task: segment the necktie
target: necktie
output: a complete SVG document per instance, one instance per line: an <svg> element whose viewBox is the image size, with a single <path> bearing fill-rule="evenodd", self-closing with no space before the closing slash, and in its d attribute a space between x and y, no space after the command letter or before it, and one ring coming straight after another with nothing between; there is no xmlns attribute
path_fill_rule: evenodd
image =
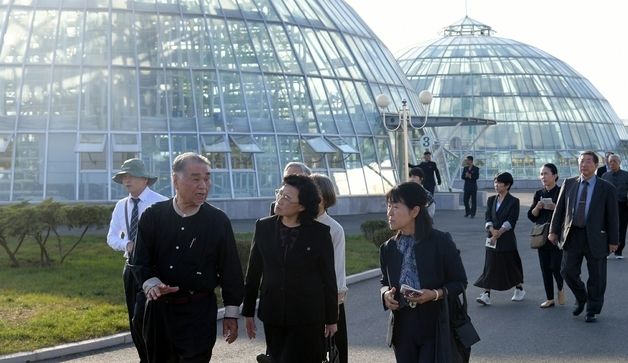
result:
<svg viewBox="0 0 628 363"><path fill-rule="evenodd" d="M128 233L129 235L129 240L135 242L136 234L137 236L138 223L139 217L138 204L140 200L139 198L131 198L134 204L131 214L131 220Z"/></svg>
<svg viewBox="0 0 628 363"><path fill-rule="evenodd" d="M576 209L574 220L574 225L581 227L585 227L585 214L586 202L588 190L588 185L589 185L588 181L584 181L580 184L582 184L582 188L580 196Z"/></svg>

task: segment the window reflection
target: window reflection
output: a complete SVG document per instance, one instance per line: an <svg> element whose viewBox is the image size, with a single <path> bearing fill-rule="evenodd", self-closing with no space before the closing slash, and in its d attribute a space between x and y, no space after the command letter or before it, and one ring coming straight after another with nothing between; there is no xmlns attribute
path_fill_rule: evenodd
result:
<svg viewBox="0 0 628 363"><path fill-rule="evenodd" d="M50 129L57 129L75 130L77 128L78 114L78 97L80 89L80 75L76 68L64 67L54 67L51 99L51 106Z"/></svg>
<svg viewBox="0 0 628 363"><path fill-rule="evenodd" d="M44 161L45 139L44 134L29 133L24 134L18 134L16 142L14 180L14 189L13 200L39 200L43 198L44 168L43 159Z"/></svg>
<svg viewBox="0 0 628 363"><path fill-rule="evenodd" d="M81 80L80 111L80 130L106 130L107 124L107 87L102 87L108 83L108 73L106 69L84 67Z"/></svg>
<svg viewBox="0 0 628 363"><path fill-rule="evenodd" d="M129 87L129 85L137 85L137 75L135 69L124 69L112 68L111 95L112 123L112 130L117 130L134 131L138 130L138 111L137 94L134 87Z"/></svg>

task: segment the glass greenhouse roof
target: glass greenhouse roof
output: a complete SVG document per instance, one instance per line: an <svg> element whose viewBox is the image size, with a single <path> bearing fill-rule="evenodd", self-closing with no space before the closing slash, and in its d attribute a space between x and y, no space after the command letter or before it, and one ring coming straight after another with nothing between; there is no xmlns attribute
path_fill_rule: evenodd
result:
<svg viewBox="0 0 628 363"><path fill-rule="evenodd" d="M303 161L315 170L333 178L341 195L380 195L398 179L392 158L394 142L382 125L374 100L376 95L385 94L396 102L406 98L414 114L420 114L421 107L393 56L346 3L336 0L19 0L0 2L0 201L55 199L64 200L116 200L123 191L110 178L126 158L142 157L151 172L159 176L156 191L171 196L170 166L174 156L189 151L204 153L212 161L213 198L271 197L280 181L283 166L291 161Z"/></svg>
<svg viewBox="0 0 628 363"><path fill-rule="evenodd" d="M441 146L449 152L441 153L452 175L458 175L462 157L472 153L483 167L483 179L492 180L494 173L508 170L514 173L516 179L537 179L539 167L548 162L560 163L561 175L568 176L577 172L574 155L583 150L591 149L602 153L606 150L617 150L621 142L628 139L627 131L608 102L590 82L566 63L535 47L513 40L493 36L493 28L467 17L444 29L444 37L425 45L411 49L397 56L399 63L415 90L430 90L434 96L429 115L485 118L496 120L498 125L483 129L476 127L444 128L436 130ZM563 160L566 152L572 160Z"/></svg>

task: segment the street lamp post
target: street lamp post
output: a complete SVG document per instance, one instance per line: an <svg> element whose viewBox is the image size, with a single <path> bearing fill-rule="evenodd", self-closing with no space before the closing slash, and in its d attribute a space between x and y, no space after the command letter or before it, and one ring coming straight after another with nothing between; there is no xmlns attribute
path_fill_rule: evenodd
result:
<svg viewBox="0 0 628 363"><path fill-rule="evenodd" d="M386 121L386 116L385 112L382 112L382 120L386 128L390 131L397 131L401 126L403 142L403 158L401 161L401 170L403 170L404 176L400 176L400 181L401 181L408 177L409 173L408 138L408 124L415 129L421 129L426 126L428 118L428 107L432 100L432 95L429 91L425 90L419 94L419 101L424 105L425 115L423 124L415 127L411 121L412 118L407 104L407 100L402 100L402 105L399 114L399 123L395 126L389 126ZM386 110L390 103L390 99L386 95L382 94L376 97L376 104L381 109Z"/></svg>

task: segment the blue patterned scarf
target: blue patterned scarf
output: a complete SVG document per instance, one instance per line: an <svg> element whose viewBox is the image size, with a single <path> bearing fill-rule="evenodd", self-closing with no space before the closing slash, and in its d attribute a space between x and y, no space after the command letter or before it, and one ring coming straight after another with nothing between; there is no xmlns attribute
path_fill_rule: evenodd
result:
<svg viewBox="0 0 628 363"><path fill-rule="evenodd" d="M420 283L416 263L414 248L413 248L416 242L413 236L401 235L397 243L397 248L403 256L399 284L406 284L418 290L420 289Z"/></svg>

